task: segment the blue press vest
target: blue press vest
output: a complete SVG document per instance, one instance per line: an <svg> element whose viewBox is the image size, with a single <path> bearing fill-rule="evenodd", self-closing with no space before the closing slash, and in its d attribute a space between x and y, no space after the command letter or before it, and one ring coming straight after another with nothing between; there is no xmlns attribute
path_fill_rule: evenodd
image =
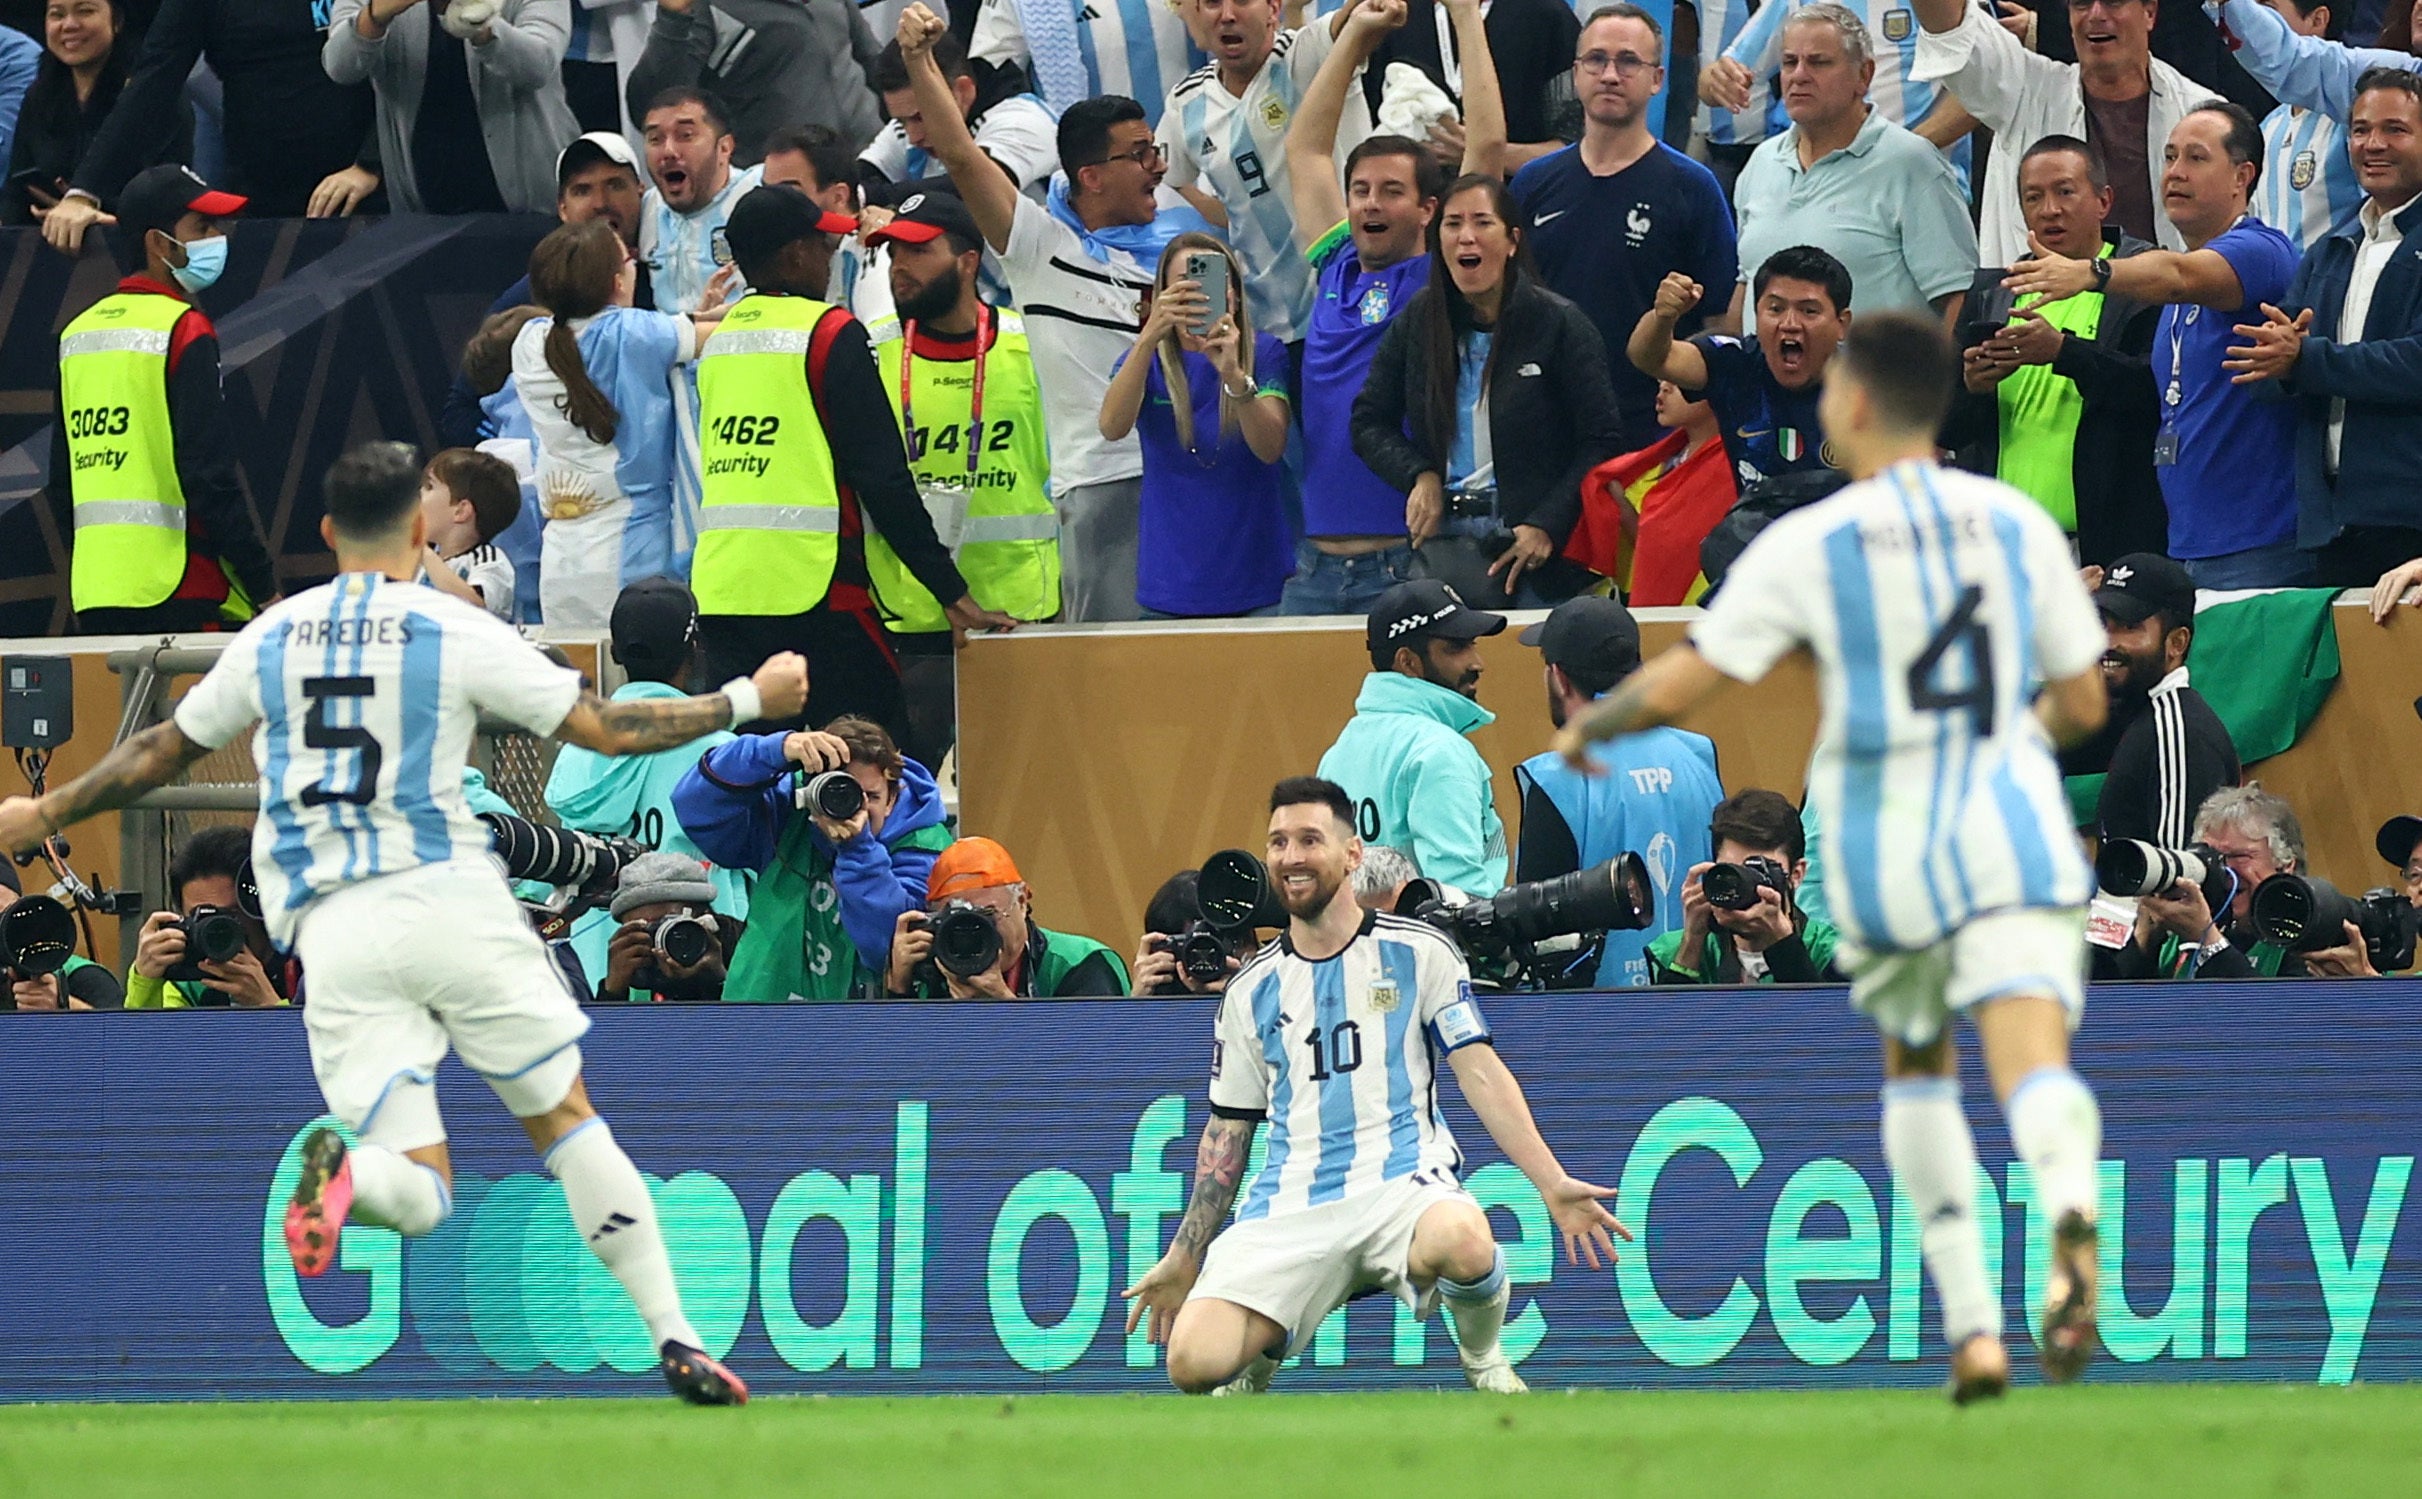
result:
<svg viewBox="0 0 2422 1499"><path fill-rule="evenodd" d="M1647 987L1649 980L1646 952L1653 939L1683 926L1682 887L1689 868L1712 857L1709 822L1724 794L1712 742L1703 735L1666 727L1594 747L1591 754L1608 772L1592 778L1570 770L1553 752L1536 756L1517 767L1517 781L1538 786L1552 801L1575 837L1581 869L1593 867L1628 851L1644 860L1658 901L1655 917L1644 930L1608 932L1597 976L1600 988Z"/></svg>

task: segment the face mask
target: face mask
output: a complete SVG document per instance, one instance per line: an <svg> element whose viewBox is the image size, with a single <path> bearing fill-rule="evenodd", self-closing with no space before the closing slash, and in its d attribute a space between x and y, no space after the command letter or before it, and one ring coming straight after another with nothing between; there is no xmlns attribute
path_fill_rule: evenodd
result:
<svg viewBox="0 0 2422 1499"><path fill-rule="evenodd" d="M228 243L224 235L216 235L186 243L187 262L184 266L172 268L172 275L179 285L190 293L197 293L215 284L222 275L227 263Z"/></svg>

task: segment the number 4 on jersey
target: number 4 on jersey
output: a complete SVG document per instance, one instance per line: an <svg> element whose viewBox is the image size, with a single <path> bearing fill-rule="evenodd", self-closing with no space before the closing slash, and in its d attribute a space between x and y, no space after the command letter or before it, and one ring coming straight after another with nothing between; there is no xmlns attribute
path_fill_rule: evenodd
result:
<svg viewBox="0 0 2422 1499"><path fill-rule="evenodd" d="M1976 617L1984 594L1977 585L1966 586L1955 599L1952 612L1908 669L1905 691L1913 709L1937 711L1969 711L1974 731L1980 738L1993 735L1996 716L1995 677L1991 637L1987 626ZM1952 690L1938 685L1945 657L1957 646L1965 646L1969 664L1969 685Z"/></svg>

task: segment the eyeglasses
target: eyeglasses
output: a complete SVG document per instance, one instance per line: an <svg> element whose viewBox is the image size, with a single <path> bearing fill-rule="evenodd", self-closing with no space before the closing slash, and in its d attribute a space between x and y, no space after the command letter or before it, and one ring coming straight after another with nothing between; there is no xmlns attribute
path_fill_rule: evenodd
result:
<svg viewBox="0 0 2422 1499"><path fill-rule="evenodd" d="M1594 51L1577 57L1575 66L1585 73L1601 76L1611 72L1623 78L1634 77L1644 69L1657 65L1654 61L1629 52L1616 54Z"/></svg>
<svg viewBox="0 0 2422 1499"><path fill-rule="evenodd" d="M1163 153L1156 141L1147 141L1127 152L1107 154L1095 165L1105 165L1115 161L1127 161L1149 170L1152 165L1162 159Z"/></svg>

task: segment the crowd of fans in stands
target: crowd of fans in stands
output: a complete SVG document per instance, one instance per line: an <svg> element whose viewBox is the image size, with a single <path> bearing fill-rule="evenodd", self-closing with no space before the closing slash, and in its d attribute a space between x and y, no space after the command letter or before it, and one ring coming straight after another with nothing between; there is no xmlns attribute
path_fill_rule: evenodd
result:
<svg viewBox="0 0 2422 1499"><path fill-rule="evenodd" d="M975 605L1021 621L1369 613L1428 578L1480 611L1610 596L1648 607L1698 601L1760 524L1841 484L1814 413L1828 358L1867 309L1937 315L1964 350L1965 390L1941 441L1959 462L2033 494L2072 536L2111 622L2120 719L2086 766L2164 810L2143 832L2107 790L2097 829L2176 842L2238 836L2252 865L2295 867L2295 816L2218 755L2154 754L2126 734L2179 736L2196 589L2365 586L2392 609L2422 575L2422 79L2407 4L2114 0L1989 7L1962 0L1569 7L1561 0L988 0L949 8L823 0L178 0L55 0L0 31L0 130L11 168L0 213L76 253L141 167L191 160L262 214L546 212L560 219L466 348L426 490L436 582L514 620L612 630L637 688L679 690L694 652L662 634L691 568L701 519L697 356L746 283L724 228L750 194L792 190L813 200L826 299L864 324L900 419L845 439L905 452L946 545L964 524L1025 546L964 567ZM1040 928L1007 850L948 839L932 779L952 732L914 688L917 657L947 663L949 621L902 607L875 523L853 519L872 580L866 618L909 658L910 709L691 748L658 792L715 881L662 878L579 940L593 987L628 993L635 957L612 944L676 908L727 918L722 961L760 997L1127 990L1118 958ZM1777 975L1760 954L1786 935L1812 977L1826 966L1821 900L1798 876L1763 925L1704 907L1597 976L1610 982ZM1039 435L988 441L981 373L971 429L920 427L909 413L913 366L1012 333L1020 367L992 399L1029 403ZM1803 873L1807 836L1786 802L1713 779L1679 827L1697 859L1764 856ZM954 893L995 915L1008 955L986 983L919 970L924 917ZM2146 905L2129 971L2209 972L2230 916ZM1475 693L1416 641L1402 659L1373 652L1378 698ZM790 811L784 770L858 776L867 808L849 823ZM1601 618L1595 659L1547 660L1576 702L1612 686ZM1134 968L1145 988L1183 984L1149 939ZM1492 866L1456 877L1482 896L1508 875L1502 823ZM1404 841L1487 846L1478 808L1471 828ZM282 998L282 973L221 993ZM1457 735L1487 718L1426 707ZM2362 971L2360 944L2314 969Z"/></svg>

